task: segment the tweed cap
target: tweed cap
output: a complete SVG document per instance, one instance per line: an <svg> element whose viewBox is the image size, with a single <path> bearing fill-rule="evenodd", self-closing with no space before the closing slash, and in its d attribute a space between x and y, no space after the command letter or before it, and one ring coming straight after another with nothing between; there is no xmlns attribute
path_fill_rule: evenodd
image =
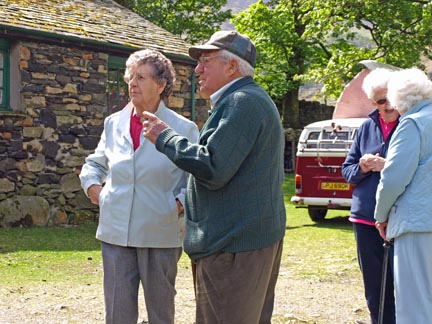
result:
<svg viewBox="0 0 432 324"><path fill-rule="evenodd" d="M198 60L202 53L202 52L207 51L221 50L224 49L234 54L248 62L254 68L256 57L256 50L255 46L250 39L246 36L234 31L221 31L214 33L211 37L205 44L193 46L189 48L189 55L193 58Z"/></svg>

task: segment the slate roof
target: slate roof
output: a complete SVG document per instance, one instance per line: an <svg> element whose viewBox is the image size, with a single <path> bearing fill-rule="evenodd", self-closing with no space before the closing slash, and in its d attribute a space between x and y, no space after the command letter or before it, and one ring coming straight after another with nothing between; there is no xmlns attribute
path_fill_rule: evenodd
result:
<svg viewBox="0 0 432 324"><path fill-rule="evenodd" d="M165 53L187 57L189 44L179 37L148 21L132 11L111 0L0 0L0 34L17 33L32 35L36 34L52 38L72 40L83 42L91 42L99 44L104 44L111 47L131 48L131 51L143 48L151 48Z"/></svg>

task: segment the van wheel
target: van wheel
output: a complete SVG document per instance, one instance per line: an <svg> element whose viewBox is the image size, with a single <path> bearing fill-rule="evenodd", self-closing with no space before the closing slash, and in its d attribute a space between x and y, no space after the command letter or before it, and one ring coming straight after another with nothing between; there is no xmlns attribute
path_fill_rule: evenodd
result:
<svg viewBox="0 0 432 324"><path fill-rule="evenodd" d="M327 213L327 208L308 207L308 212L310 217L312 221L317 222L323 221L324 220Z"/></svg>

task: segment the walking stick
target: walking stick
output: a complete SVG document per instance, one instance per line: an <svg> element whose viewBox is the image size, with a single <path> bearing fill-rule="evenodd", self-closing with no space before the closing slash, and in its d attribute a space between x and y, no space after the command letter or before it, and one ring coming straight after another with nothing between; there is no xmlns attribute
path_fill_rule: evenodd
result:
<svg viewBox="0 0 432 324"><path fill-rule="evenodd" d="M191 268L192 270L193 282L195 297L196 298L197 291L196 276L196 263L192 261L191 264L192 268Z"/></svg>
<svg viewBox="0 0 432 324"><path fill-rule="evenodd" d="M388 263L389 253L390 248L393 243L390 241L385 240L383 246L384 250L384 254L382 272L381 287L380 296L379 315L378 324L383 324L384 307L385 299L386 282L387 276Z"/></svg>

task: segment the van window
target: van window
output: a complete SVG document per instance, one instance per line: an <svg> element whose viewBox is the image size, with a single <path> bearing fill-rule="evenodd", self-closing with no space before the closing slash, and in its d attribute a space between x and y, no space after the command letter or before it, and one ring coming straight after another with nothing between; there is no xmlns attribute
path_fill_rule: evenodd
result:
<svg viewBox="0 0 432 324"><path fill-rule="evenodd" d="M347 141L353 140L355 131L354 132L346 131L335 131L323 129L321 132L315 131L317 132L310 132L306 141L306 149L315 149L319 147L321 149L345 149L349 148L351 143Z"/></svg>

